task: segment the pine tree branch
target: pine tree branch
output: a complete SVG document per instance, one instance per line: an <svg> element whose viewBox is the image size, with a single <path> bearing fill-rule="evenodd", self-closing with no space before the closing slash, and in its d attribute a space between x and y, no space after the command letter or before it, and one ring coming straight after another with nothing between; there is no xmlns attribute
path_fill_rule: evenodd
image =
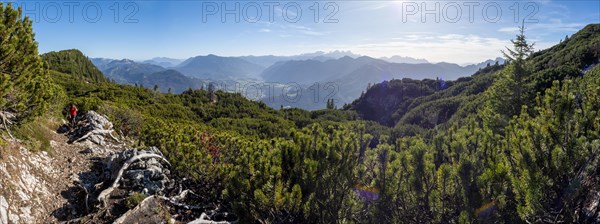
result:
<svg viewBox="0 0 600 224"><path fill-rule="evenodd" d="M7 132L9 136L13 141L15 140L14 136L10 133L10 129L8 128L7 123L10 124L14 123L9 120L10 118L14 118L14 115L8 112L2 111L0 111L0 116L2 120L4 127L4 128Z"/></svg>

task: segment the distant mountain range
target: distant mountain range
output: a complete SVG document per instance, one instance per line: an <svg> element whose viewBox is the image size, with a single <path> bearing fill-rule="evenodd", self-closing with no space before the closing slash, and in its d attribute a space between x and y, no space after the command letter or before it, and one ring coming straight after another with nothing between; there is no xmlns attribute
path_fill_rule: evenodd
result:
<svg viewBox="0 0 600 224"><path fill-rule="evenodd" d="M451 63L430 63L426 60L399 56L376 58L358 55L344 51L335 51L331 52L318 52L293 56L258 56L224 57L214 55L198 56L183 60L159 57L139 62L126 59L120 60L98 58L90 59L107 77L119 83L128 84L140 84L150 88L157 84L162 92L169 88L176 93L181 92L189 88L199 88L205 83L218 81L231 84L235 83L242 84L261 82L268 83L275 83L275 89L268 91L268 85L263 85L262 100L270 106L276 108L281 106L296 107L307 109L324 109L327 98L335 98L338 105L350 102L358 97L366 88L369 83L374 84L387 80L406 78L419 79L433 79L454 80L460 77L472 75L481 68L497 63L504 64L504 59L498 58L473 65L463 66ZM301 88L304 96L296 100L289 99L291 89L290 84ZM314 86L315 82L319 83L318 96ZM313 96L307 96L311 91Z"/></svg>
<svg viewBox="0 0 600 224"><path fill-rule="evenodd" d="M119 83L126 84L139 84L145 75L148 75L153 73L160 72L165 70L165 68L156 65L140 63L131 60L125 59L120 60L114 60L101 66L98 66L105 76Z"/></svg>
<svg viewBox="0 0 600 224"><path fill-rule="evenodd" d="M188 76L197 78L206 79L217 80L221 79L230 80L249 78L257 78L261 71L265 68L237 57L222 57L210 54L206 56L199 56L188 59L176 66L174 69Z"/></svg>
<svg viewBox="0 0 600 224"><path fill-rule="evenodd" d="M102 70L106 68L107 64L111 63L111 62L115 61L115 59L101 58L91 58L90 60L98 69L102 71Z"/></svg>
<svg viewBox="0 0 600 224"><path fill-rule="evenodd" d="M142 61L142 63L149 64L157 65L162 67L167 68L174 67L178 65L185 60L181 59L177 59L165 57L156 57L149 60Z"/></svg>
<svg viewBox="0 0 600 224"><path fill-rule="evenodd" d="M156 85L159 87L158 91L164 92L168 92L169 88L173 93L180 93L188 89L197 89L201 88L204 83L202 80L191 78L182 74L176 70L170 69L165 69L167 70L160 71L147 75L141 76L140 83L144 86L152 88Z"/></svg>
<svg viewBox="0 0 600 224"><path fill-rule="evenodd" d="M272 55L262 56L244 56L238 57L248 61L262 66L266 68L271 66L279 62L282 62L294 60L309 60L324 61L332 59L338 59L344 57L349 57L356 58L362 56L353 53L349 51L333 51L329 52L317 51L319 52L301 54L292 56L276 56Z"/></svg>
<svg viewBox="0 0 600 224"><path fill-rule="evenodd" d="M153 88L156 84L161 92L166 92L170 90L174 93L180 93L190 88L196 89L201 87L203 82L201 80L186 76L175 70L162 67L157 65L137 62L126 59L119 60L101 59L96 58L91 60L102 72L106 77L116 82L121 84L138 85L142 85L149 88Z"/></svg>
<svg viewBox="0 0 600 224"><path fill-rule="evenodd" d="M402 63L413 64L430 63L430 62L424 59L418 59L410 57L407 57L395 55L396 56L388 57L383 57L379 59L383 60L393 63Z"/></svg>
<svg viewBox="0 0 600 224"><path fill-rule="evenodd" d="M499 58L474 65L465 66L449 63L438 63L434 64L428 63L415 64L401 63L392 63L379 59L364 56L357 58L345 57L334 60L328 60L323 62L314 60L280 62L266 69L262 74L264 80L285 84L279 89L275 90L276 95L263 99L270 106L276 108L281 106L288 107L298 107L311 110L324 108L328 98L333 98L339 107L359 97L369 84L375 84L388 80L407 78L420 80L427 79L455 80L460 77L469 76L488 65L493 65L497 61L502 65L504 60ZM295 98L297 86L302 86L301 97ZM295 96L290 98L290 94Z"/></svg>
<svg viewBox="0 0 600 224"><path fill-rule="evenodd" d="M386 61L365 56L354 58L348 56L337 59L332 59L324 61L312 60L294 60L276 63L263 71L261 77L266 81L285 82L312 83L319 81L331 81L340 79L348 81L359 78L363 82L374 81L378 81L402 78L409 78L418 79L439 77L448 80L453 80L463 76L467 76L472 74L480 68L485 67L487 63L495 63L491 60L476 65L462 66L450 63L422 63L418 64L410 63L391 63ZM503 63L502 59L498 58L499 63Z"/></svg>

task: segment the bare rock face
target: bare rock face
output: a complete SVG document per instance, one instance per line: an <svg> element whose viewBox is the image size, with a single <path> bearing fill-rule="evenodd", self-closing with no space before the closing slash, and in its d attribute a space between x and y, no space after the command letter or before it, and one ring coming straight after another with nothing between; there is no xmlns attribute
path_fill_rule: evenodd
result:
<svg viewBox="0 0 600 224"><path fill-rule="evenodd" d="M42 217L47 216L47 211L51 211L54 205L55 195L51 194L53 190L52 183L46 180L52 179L57 176L57 171L53 169L52 158L45 152L33 153L22 147L19 148L7 149L2 156L5 158L0 158L0 224L15 223L38 223L43 222Z"/></svg>
<svg viewBox="0 0 600 224"><path fill-rule="evenodd" d="M8 203L4 197L2 196L0 196L0 224L8 224L8 207L9 207Z"/></svg>
<svg viewBox="0 0 600 224"><path fill-rule="evenodd" d="M176 223L176 221L170 217L168 209L163 200L155 196L149 196L141 202L134 208L128 211L112 223L115 224L140 223Z"/></svg>

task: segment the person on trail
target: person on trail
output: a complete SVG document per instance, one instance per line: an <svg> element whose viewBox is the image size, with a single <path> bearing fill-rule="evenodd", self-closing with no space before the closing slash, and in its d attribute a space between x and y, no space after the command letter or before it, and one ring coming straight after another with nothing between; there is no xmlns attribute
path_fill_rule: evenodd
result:
<svg viewBox="0 0 600 224"><path fill-rule="evenodd" d="M70 108L69 115L70 116L68 116L71 128L75 126L75 119L77 115L78 110L76 106L73 103Z"/></svg>

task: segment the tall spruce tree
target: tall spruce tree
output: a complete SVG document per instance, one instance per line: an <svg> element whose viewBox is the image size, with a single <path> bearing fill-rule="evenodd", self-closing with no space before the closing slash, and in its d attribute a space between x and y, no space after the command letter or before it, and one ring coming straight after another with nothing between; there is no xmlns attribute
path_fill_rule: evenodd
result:
<svg viewBox="0 0 600 224"><path fill-rule="evenodd" d="M486 106L483 111L482 114L487 126L491 128L497 133L501 132L511 118L521 112L521 106L527 103L527 94L525 86L525 80L531 73L527 66L525 59L532 53L534 44L529 44L526 39L524 23L519 29L519 33L514 40L510 40L513 44L513 50L507 47L507 51L502 51L506 59L508 65L500 75L497 81L487 90L487 97Z"/></svg>
<svg viewBox="0 0 600 224"><path fill-rule="evenodd" d="M524 22L520 28L519 26L519 34L517 35L515 40L510 40L513 44L514 49L507 48L507 52L503 51L502 52L505 57L510 64L509 69L512 71L508 74L515 83L515 88L513 91L515 95L515 100L517 105L523 104L523 85L524 79L532 72L526 67L525 60L533 51L534 43L530 44L526 41ZM520 108L516 108L519 109L512 115L514 115L520 112Z"/></svg>

